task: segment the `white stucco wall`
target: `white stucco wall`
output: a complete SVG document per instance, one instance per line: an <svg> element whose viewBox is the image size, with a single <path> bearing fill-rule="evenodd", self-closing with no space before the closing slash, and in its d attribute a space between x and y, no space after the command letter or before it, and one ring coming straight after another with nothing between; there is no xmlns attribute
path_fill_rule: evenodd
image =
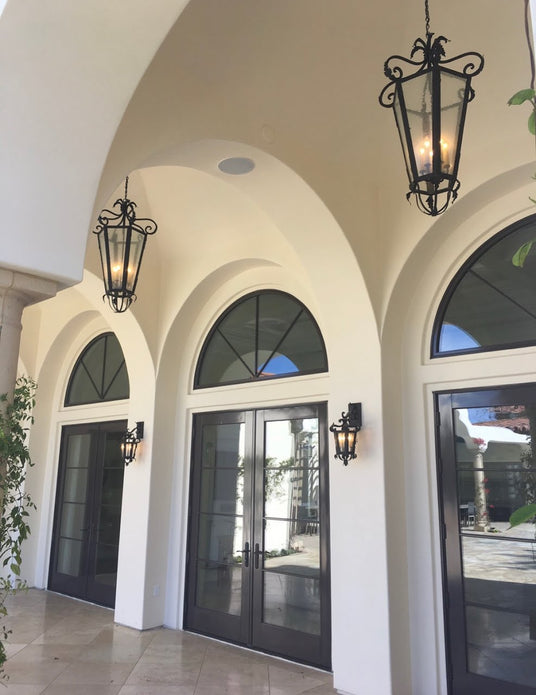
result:
<svg viewBox="0 0 536 695"><path fill-rule="evenodd" d="M403 674L405 665L411 664L412 695L447 695L438 500L437 491L433 395L435 391L534 381L535 347L431 360L429 355L433 322L440 301L450 281L463 262L486 240L509 224L534 212L528 197L531 193L530 167L523 167L495 181L489 181L481 190L461 201L454 224L447 226L441 219L410 259L397 284L387 316L383 338L384 414L386 461L389 566L391 579L391 627L394 671ZM404 593L404 574L407 578Z"/></svg>
<svg viewBox="0 0 536 695"><path fill-rule="evenodd" d="M2 247L1 262L4 267L51 278L68 285L81 280L86 237L100 177L107 153L124 110L145 69L170 27L186 4L188 0L156 0L150 6L142 0L129 0L127 12L123 4L97 0L79 3L66 0L28 0L24 2L9 1L0 17L0 78L5 106L0 113L0 131L2 135L2 169L6 172L0 192L4 228L11 230L10 244Z"/></svg>

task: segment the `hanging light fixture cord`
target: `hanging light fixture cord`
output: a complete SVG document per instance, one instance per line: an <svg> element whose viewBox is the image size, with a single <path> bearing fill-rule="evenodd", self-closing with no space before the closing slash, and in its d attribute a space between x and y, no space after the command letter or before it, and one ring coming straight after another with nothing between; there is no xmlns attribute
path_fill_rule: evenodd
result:
<svg viewBox="0 0 536 695"><path fill-rule="evenodd" d="M529 51L531 70L531 82L530 86L534 91L535 87L535 61L533 48L531 39L530 30L530 7L529 0L525 0L525 33L527 41Z"/></svg>
<svg viewBox="0 0 536 695"><path fill-rule="evenodd" d="M129 178L130 177L126 176L125 181L125 191L124 198L126 201L127 197L128 181Z"/></svg>

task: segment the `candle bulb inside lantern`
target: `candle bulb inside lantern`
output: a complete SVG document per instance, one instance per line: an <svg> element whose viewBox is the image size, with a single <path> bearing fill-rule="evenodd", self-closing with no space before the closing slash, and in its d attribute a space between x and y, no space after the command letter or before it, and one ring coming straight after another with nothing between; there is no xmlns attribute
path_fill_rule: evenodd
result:
<svg viewBox="0 0 536 695"><path fill-rule="evenodd" d="M431 145L431 140L429 136L425 136L420 146L417 150L417 162L419 174L423 176L431 172L432 168L433 151Z"/></svg>
<svg viewBox="0 0 536 695"><path fill-rule="evenodd" d="M450 153L449 146L447 141L443 139L440 140L441 152L441 169L443 173L448 173L450 169Z"/></svg>

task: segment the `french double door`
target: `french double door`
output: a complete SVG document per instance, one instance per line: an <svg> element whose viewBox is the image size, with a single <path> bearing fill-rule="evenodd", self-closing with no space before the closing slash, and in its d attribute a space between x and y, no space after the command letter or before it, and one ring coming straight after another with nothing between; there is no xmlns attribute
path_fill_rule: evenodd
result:
<svg viewBox="0 0 536 695"><path fill-rule="evenodd" d="M127 426L127 421L110 422L63 426L58 477L52 547L49 574L49 589L106 606L114 607L115 597L124 468L120 447L122 436Z"/></svg>
<svg viewBox="0 0 536 695"><path fill-rule="evenodd" d="M437 394L439 482L443 534L445 618L450 695L536 695L536 546L534 516L536 497L536 454L532 446L532 436L536 429L536 384Z"/></svg>
<svg viewBox="0 0 536 695"><path fill-rule="evenodd" d="M194 421L185 626L189 629L321 667L330 668L330 613L328 523L328 486L325 404L274 409L197 414Z"/></svg>

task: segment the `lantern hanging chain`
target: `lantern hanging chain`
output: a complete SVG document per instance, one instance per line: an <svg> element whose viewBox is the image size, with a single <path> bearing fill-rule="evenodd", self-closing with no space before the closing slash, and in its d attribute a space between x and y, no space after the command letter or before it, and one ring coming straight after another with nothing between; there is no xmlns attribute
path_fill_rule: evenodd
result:
<svg viewBox="0 0 536 695"><path fill-rule="evenodd" d="M429 4L429 0L425 0L425 20L426 36L428 37L430 34L430 21Z"/></svg>
<svg viewBox="0 0 536 695"><path fill-rule="evenodd" d="M429 0L425 0L425 19L426 39L430 38L430 21L429 4ZM425 97L426 87L428 83L429 76L428 74L428 78L423 89L421 107L424 120L426 111L426 106ZM425 119L427 120L429 129L429 119Z"/></svg>
<svg viewBox="0 0 536 695"><path fill-rule="evenodd" d="M128 182L129 177L127 176L125 180L125 190L124 199L127 200L127 196Z"/></svg>

